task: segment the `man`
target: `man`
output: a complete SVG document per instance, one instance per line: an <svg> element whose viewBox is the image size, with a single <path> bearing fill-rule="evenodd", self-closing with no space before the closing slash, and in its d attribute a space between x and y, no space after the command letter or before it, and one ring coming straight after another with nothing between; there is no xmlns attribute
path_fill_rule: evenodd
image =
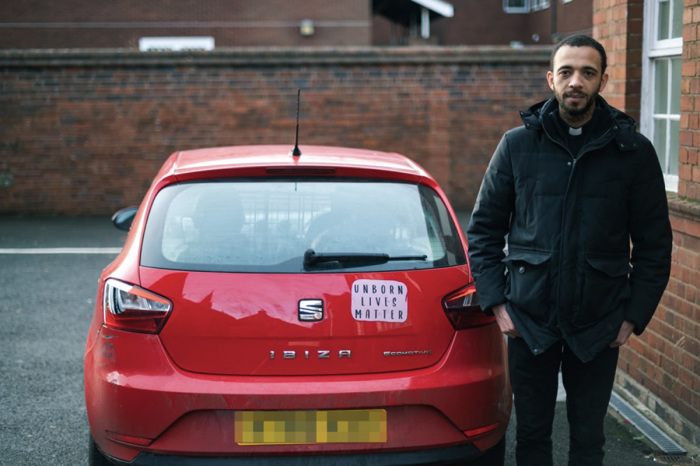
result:
<svg viewBox="0 0 700 466"><path fill-rule="evenodd" d="M597 41L581 34L564 39L554 50L547 80L555 96L520 113L524 126L508 131L499 143L485 175L468 228L469 256L482 309L495 315L501 330L508 338L510 374L517 418L516 457L518 465L552 465L551 434L560 369L567 395L567 412L570 429L569 465L602 465L604 438L603 424L613 385L619 349L633 333L640 334L651 319L669 278L672 240L664 182L658 159L651 143L636 131L636 123L599 96L608 81L605 50Z"/></svg>

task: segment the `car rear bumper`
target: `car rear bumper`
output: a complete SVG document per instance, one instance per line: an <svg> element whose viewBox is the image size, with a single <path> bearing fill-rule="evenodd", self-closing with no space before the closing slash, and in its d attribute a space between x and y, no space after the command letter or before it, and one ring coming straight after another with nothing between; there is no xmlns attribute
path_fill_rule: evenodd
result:
<svg viewBox="0 0 700 466"><path fill-rule="evenodd" d="M180 466L198 465L207 466L242 465L252 465L261 464L272 466L326 466L330 464L337 466L356 466L360 464L368 466L414 465L429 464L463 464L484 455L472 443L453 447L416 451L343 455L338 455L259 457L177 457L158 455L150 453L142 453L131 462L116 461L116 464L128 465L151 466L166 464L172 464Z"/></svg>
<svg viewBox="0 0 700 466"><path fill-rule="evenodd" d="M390 464L388 454L409 460L401 455L411 453L422 459L423 454L448 455L459 449L459 455L476 456L497 443L505 432L512 407L502 339L496 326L457 332L448 350L438 364L425 369L371 375L260 377L202 375L182 371L173 364L156 336L102 329L93 346L86 350L85 371L86 404L91 430L97 444L104 453L127 463L136 459L139 464L149 464L150 458L181 457L184 465L187 458L211 458L212 464L229 457L268 457L306 455L316 458L331 454L349 458L356 454L376 456L383 464ZM236 411L265 410L336 410L382 408L387 410L388 437L386 443L369 443L269 445L244 445L235 442L233 416Z"/></svg>

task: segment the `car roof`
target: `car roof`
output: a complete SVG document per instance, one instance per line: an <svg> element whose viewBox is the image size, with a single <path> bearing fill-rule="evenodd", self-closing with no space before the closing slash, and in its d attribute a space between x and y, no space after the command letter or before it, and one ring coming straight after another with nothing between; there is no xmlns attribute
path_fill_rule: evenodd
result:
<svg viewBox="0 0 700 466"><path fill-rule="evenodd" d="M181 180L225 176L250 176L290 174L316 171L316 174L326 174L330 176L381 176L400 179L409 179L432 178L423 168L408 158L400 154L369 150L324 146L300 146L302 156L292 156L290 145L251 145L209 148L181 151L173 154L163 168L170 174Z"/></svg>

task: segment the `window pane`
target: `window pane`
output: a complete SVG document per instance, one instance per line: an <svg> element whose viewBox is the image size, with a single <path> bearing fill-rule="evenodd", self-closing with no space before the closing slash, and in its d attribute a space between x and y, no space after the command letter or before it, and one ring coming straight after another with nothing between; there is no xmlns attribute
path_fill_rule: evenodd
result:
<svg viewBox="0 0 700 466"><path fill-rule="evenodd" d="M663 172L668 174L668 166L666 156L667 125L665 119L654 119L654 146L657 152Z"/></svg>
<svg viewBox="0 0 700 466"><path fill-rule="evenodd" d="M657 40L665 40L670 38L669 30L670 20L670 2L667 0L659 0L658 5L658 21Z"/></svg>
<svg viewBox="0 0 700 466"><path fill-rule="evenodd" d="M673 13L672 36L674 38L682 38L683 18L683 12L684 0L673 0Z"/></svg>
<svg viewBox="0 0 700 466"><path fill-rule="evenodd" d="M526 13L529 9L529 0L503 0L503 7L505 12L512 13Z"/></svg>
<svg viewBox="0 0 700 466"><path fill-rule="evenodd" d="M673 114L680 115L681 85L681 67L682 61L680 57L671 59L672 65L672 74L671 78L672 82L670 107L671 107L670 113Z"/></svg>
<svg viewBox="0 0 700 466"><path fill-rule="evenodd" d="M649 78L650 88L642 98L642 110L641 131L652 139L664 172L667 189L677 192L679 157L679 139L681 91L681 66L682 60L684 0L644 0L652 6L651 14L645 17L644 28L651 36L652 40L646 41L645 52L651 59L643 63L644 75Z"/></svg>
<svg viewBox="0 0 700 466"><path fill-rule="evenodd" d="M141 259L144 266L163 268L207 271L293 273L317 272L323 268L307 270L304 265L305 252L310 248L319 253L340 255L355 254L387 254L397 260L352 264L352 270L392 270L423 269L450 266L466 263L466 256L458 232L439 196L432 189L412 184L363 180L320 181L299 178L286 180L210 181L169 186L159 193L149 216ZM341 258L332 270L341 270Z"/></svg>
<svg viewBox="0 0 700 466"><path fill-rule="evenodd" d="M654 114L666 114L668 111L668 89L669 85L668 78L668 59L659 59L654 62L655 66L654 95L655 95Z"/></svg>
<svg viewBox="0 0 700 466"><path fill-rule="evenodd" d="M669 165L667 174L678 175L679 155L679 143L680 121L670 121L669 138L669 150L668 157Z"/></svg>

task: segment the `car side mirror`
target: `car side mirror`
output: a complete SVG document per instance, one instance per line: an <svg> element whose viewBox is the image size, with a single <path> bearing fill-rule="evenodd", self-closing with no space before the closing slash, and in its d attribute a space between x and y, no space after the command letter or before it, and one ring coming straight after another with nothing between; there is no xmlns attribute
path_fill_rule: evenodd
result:
<svg viewBox="0 0 700 466"><path fill-rule="evenodd" d="M112 216L111 220L115 227L120 230L129 231L138 210L138 207L131 207L123 208L118 211Z"/></svg>

